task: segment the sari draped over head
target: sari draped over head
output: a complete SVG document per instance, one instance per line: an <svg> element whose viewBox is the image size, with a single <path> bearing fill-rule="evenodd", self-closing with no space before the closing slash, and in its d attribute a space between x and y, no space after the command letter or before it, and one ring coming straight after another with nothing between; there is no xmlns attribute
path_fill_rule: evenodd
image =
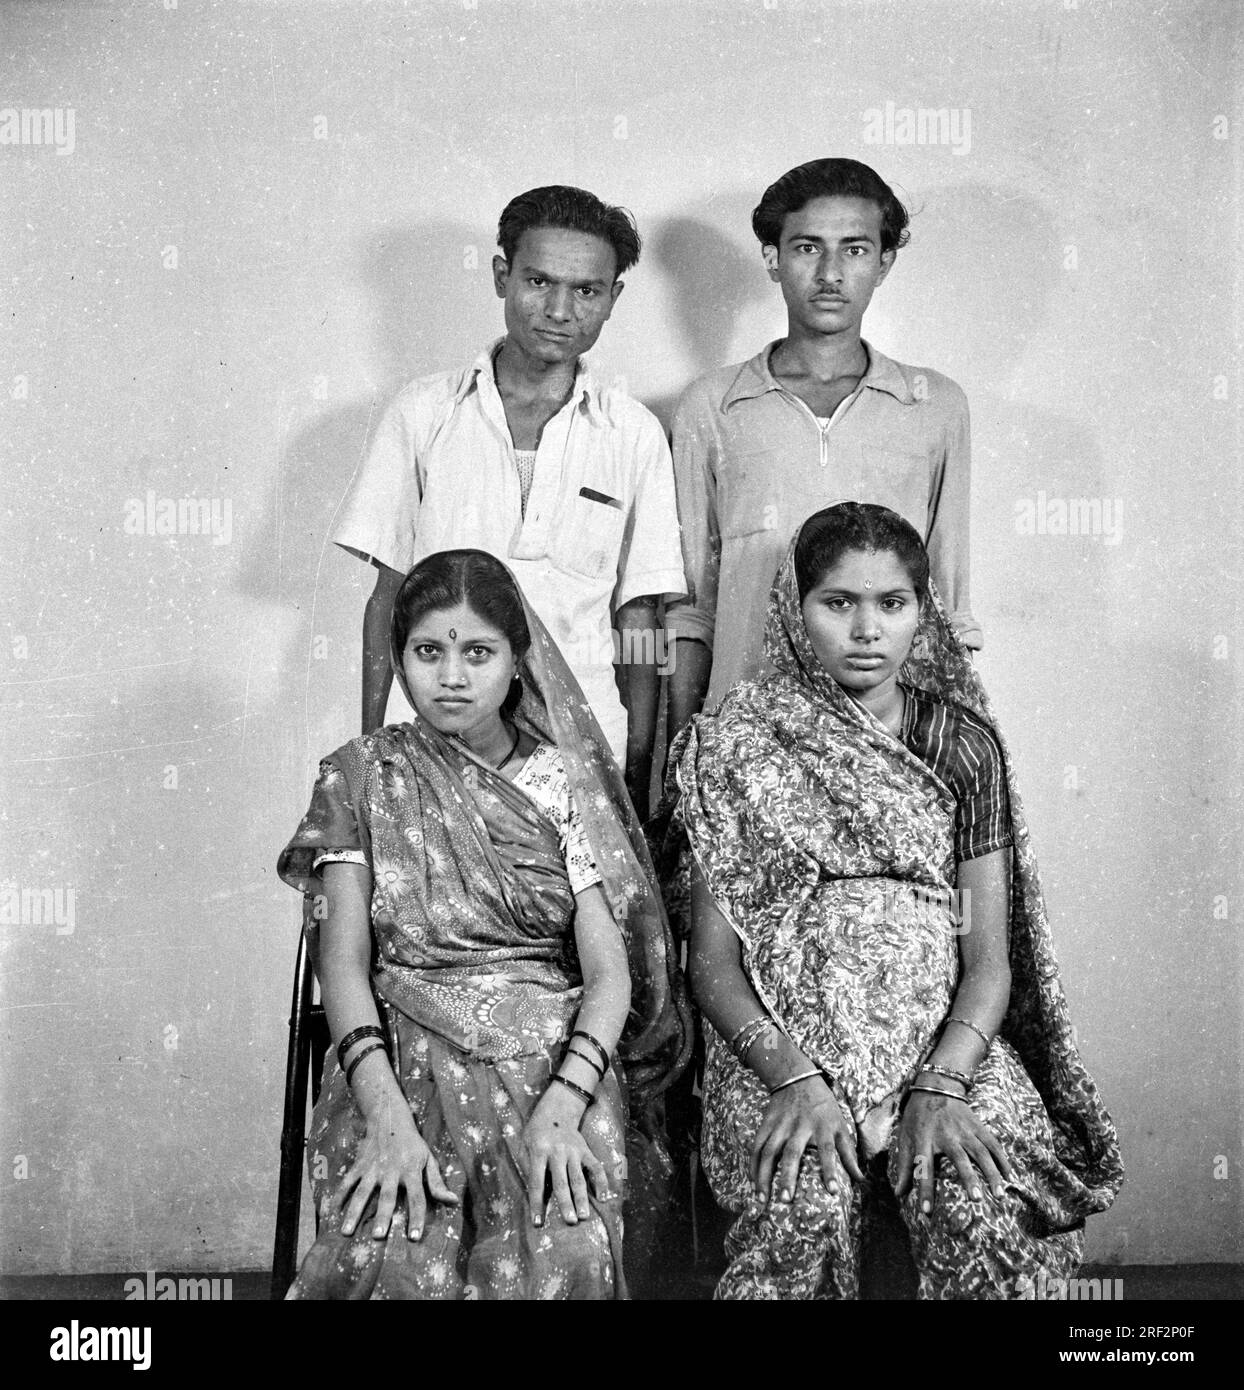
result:
<svg viewBox="0 0 1244 1390"><path fill-rule="evenodd" d="M282 879L304 892L304 929L316 961L324 887L317 864L335 857L371 867L371 982L386 1028L389 1057L414 1119L458 1204L430 1203L423 1240L409 1240L401 1211L384 1241L372 1238L368 1212L349 1237L332 1197L359 1154L367 1124L331 1052L308 1138L308 1163L319 1214L318 1235L288 1296L313 1299L606 1298L626 1296L622 1254L623 1198L627 1215L626 1262L634 1275L651 1263L670 1165L661 1134L661 1094L687 1062L692 1038L688 1005L648 850L616 764L574 677L539 619L523 599L531 645L519 668L523 691L514 722L541 743L555 745L604 896L626 951L631 981L630 1010L619 1044L580 1123L580 1133L603 1166L606 1182L588 1193L592 1216L569 1225L554 1213L537 1228L528 1215L523 1131L561 1060L583 997L583 977L574 941L575 885L592 883L570 810L559 818L549 807L561 791L539 802L520 786L528 764L511 780L419 716L352 741L323 761L309 811L277 864ZM392 651L393 669L414 709L399 653ZM548 749L536 749L528 762L554 768Z"/></svg>
<svg viewBox="0 0 1244 1390"><path fill-rule="evenodd" d="M521 788L414 712L411 721L351 741L326 760L342 776L373 875L373 986L387 1003L482 1061L531 1054L567 1033L582 992L571 927L575 905L555 825ZM676 956L647 846L615 761L577 682L539 617L522 597L531 644L518 670L523 692L513 721L527 733L558 748L613 919L625 944L631 978L631 1010L619 1046L632 1106L645 1105L671 1082L690 1057L692 1030ZM323 890L312 861L333 838L332 828L308 817L279 859L278 874L310 896L304 922L314 957L319 943L315 896ZM399 652L391 651L392 670L415 711ZM563 1007L550 1013L550 990L564 994Z"/></svg>
<svg viewBox="0 0 1244 1390"><path fill-rule="evenodd" d="M794 562L796 536L772 588L765 639L773 674L735 686L713 715L697 717L670 753L681 795L678 814L707 887L740 940L743 968L767 1011L806 1056L827 1074L858 1125L865 1154L884 1148L902 1095L935 1045L960 979L955 906L954 797L933 771L841 688L819 662L804 625ZM1003 755L1014 841L1009 947L1013 986L996 1048L1013 1048L1050 1117L1061 1176L1057 1220L1071 1222L1109 1206L1123 1181L1116 1131L1077 1049L1060 980L1033 852L1010 758L979 677L931 591L899 681L947 704L960 706L991 727ZM735 1065L722 1045L715 1052L722 1068Z"/></svg>

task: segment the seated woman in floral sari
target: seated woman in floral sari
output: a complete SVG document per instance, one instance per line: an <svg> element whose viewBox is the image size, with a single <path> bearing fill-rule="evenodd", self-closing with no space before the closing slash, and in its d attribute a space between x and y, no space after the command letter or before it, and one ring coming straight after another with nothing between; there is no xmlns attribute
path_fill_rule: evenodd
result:
<svg viewBox="0 0 1244 1390"><path fill-rule="evenodd" d="M686 1060L688 1029L671 943L641 832L608 749L565 663L504 565L481 551L434 554L410 571L394 602L392 665L414 710L413 720L352 741L323 761L309 811L279 862L280 876L308 896L307 928L337 1055L329 1059L307 1146L320 1230L288 1296L314 1299L625 1298L621 1241L629 1084L632 1121Z"/></svg>
<svg viewBox="0 0 1244 1390"><path fill-rule="evenodd" d="M1079 1267L1085 1216L1108 1208L1123 1179L1115 1131L1074 1046L1028 837L1008 758L979 680L930 587L928 559L917 533L893 511L847 502L811 516L795 539L771 595L765 646L775 672L733 689L713 716L697 718L671 757L681 794L679 811L693 850L691 985L708 1023L702 1162L719 1201L737 1213L717 1297L735 1299L858 1298L861 1200L886 1180L899 1200L918 1276L918 1297L929 1299L1029 1299Z"/></svg>

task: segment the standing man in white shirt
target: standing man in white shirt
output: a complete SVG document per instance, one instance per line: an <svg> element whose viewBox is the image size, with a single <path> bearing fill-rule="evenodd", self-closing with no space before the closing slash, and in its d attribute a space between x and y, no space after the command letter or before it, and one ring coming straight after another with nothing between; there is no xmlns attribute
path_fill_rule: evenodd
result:
<svg viewBox="0 0 1244 1390"><path fill-rule="evenodd" d="M504 302L505 336L485 349L471 366L417 379L401 390L381 421L333 540L378 570L363 624L363 732L382 725L392 678L388 660L389 622L395 592L409 569L432 552L467 547L488 551L507 563L566 658L625 775L640 815L645 817L664 641L658 629L658 603L685 595L671 458L660 423L644 406L621 391L597 384L580 358L594 345L640 253L640 238L630 214L576 188L554 184L513 198L501 216L493 268L496 293ZM622 656L615 677L615 631Z"/></svg>

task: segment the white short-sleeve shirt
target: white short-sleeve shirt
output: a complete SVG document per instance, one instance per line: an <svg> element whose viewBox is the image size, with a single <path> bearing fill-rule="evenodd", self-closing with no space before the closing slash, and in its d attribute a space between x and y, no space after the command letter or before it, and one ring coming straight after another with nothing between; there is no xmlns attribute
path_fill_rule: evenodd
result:
<svg viewBox="0 0 1244 1390"><path fill-rule="evenodd" d="M613 609L639 596L680 597L686 593L671 458L665 435L652 412L622 391L597 385L581 359L570 401L543 427L525 516L514 449L492 368L498 339L467 369L419 378L401 390L381 419L369 452L351 489L334 541L343 548L403 573L428 555L447 549L474 546L507 562L572 669L619 762L624 760L627 722L614 679Z"/></svg>

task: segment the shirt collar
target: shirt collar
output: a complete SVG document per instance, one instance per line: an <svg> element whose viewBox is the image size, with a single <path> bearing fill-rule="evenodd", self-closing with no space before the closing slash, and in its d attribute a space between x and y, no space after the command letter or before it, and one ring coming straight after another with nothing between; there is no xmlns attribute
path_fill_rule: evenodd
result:
<svg viewBox="0 0 1244 1390"><path fill-rule="evenodd" d="M723 411L738 401L755 398L771 390L780 391L784 389L772 374L769 362L770 354L781 340L776 340L766 346L754 357L742 365L722 400L721 407ZM899 365L862 339L868 358L868 367L860 383L861 387L884 391L892 395L902 404L912 404L915 398Z"/></svg>
<svg viewBox="0 0 1244 1390"><path fill-rule="evenodd" d="M586 356L577 361L575 380L571 395L594 423L603 424L605 420L600 389L588 365ZM491 386L492 390L497 391L493 363L497 352L505 340L505 334L493 341L485 348L462 376L454 397L454 406L459 405L483 376Z"/></svg>

